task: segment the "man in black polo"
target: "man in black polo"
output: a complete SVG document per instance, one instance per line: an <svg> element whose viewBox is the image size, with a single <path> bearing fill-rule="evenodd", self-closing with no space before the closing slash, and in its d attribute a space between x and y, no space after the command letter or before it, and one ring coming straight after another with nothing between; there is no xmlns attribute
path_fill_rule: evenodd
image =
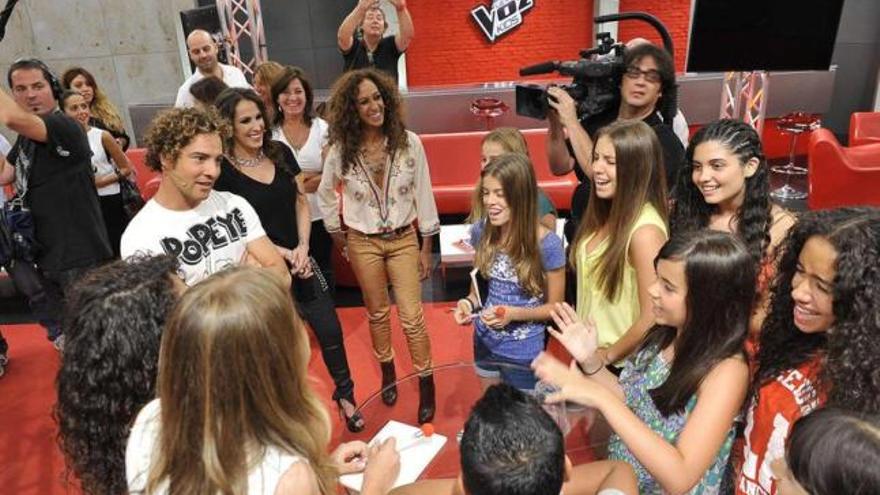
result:
<svg viewBox="0 0 880 495"><path fill-rule="evenodd" d="M580 182L572 198L571 212L572 220L566 224L566 236L570 240L586 207L589 196L593 142L592 137L597 130L617 120L626 119L641 119L654 130L663 149L664 165L668 189L672 188L684 160L684 146L673 130L672 123L677 111L674 63L666 50L646 42L627 49L624 60L626 68L621 80L619 105L600 114L581 119L577 114L574 100L563 90L557 87L548 88L548 93L555 99L550 99L550 105L555 111L548 112L549 128L547 149L551 172L557 175L564 175L574 170Z"/></svg>
<svg viewBox="0 0 880 495"><path fill-rule="evenodd" d="M412 19L406 5L406 0L388 0L396 9L398 18L399 30L396 36L383 36L389 26L377 0L359 0L356 6L343 21L338 30L337 41L344 58L344 71L370 67L375 67L388 73L398 80L398 58L406 50L414 36L414 28Z"/></svg>
<svg viewBox="0 0 880 495"><path fill-rule="evenodd" d="M111 258L112 254L98 201L91 164L91 152L85 132L77 122L59 110L60 84L44 63L34 58L13 62L6 77L14 97L0 90L0 124L17 133L18 137L6 159L0 160L0 177L7 167L15 167L15 190L30 210L33 218L36 242L35 260L42 274L41 280L52 316L61 321L64 295L69 285L90 269ZM59 349L63 341L58 333L51 331L49 337Z"/></svg>

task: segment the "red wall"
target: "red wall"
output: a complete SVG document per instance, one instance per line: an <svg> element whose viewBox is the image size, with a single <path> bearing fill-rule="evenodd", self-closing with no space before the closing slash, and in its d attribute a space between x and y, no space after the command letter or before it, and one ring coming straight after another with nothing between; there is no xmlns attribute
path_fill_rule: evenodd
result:
<svg viewBox="0 0 880 495"><path fill-rule="evenodd" d="M663 22L673 39L676 67L677 71L683 72L687 46L690 17L690 6L691 0L619 0L619 12L646 12L655 16ZM618 38L624 41L637 37L643 37L658 45L662 45L660 37L651 26L643 22L630 20L618 23Z"/></svg>
<svg viewBox="0 0 880 495"><path fill-rule="evenodd" d="M525 14L523 24L491 44L470 16L470 10L480 4L480 0L415 0L408 3L417 34L407 51L407 79L410 86L436 85L517 80L519 68L549 60L577 60L579 51L593 45L592 0L536 0L534 7ZM483 1L487 7L491 7L491 1Z"/></svg>
<svg viewBox="0 0 880 495"><path fill-rule="evenodd" d="M492 44L488 41L470 16L470 10L478 5L480 0L421 0L407 2L416 28L416 36L407 52L408 84L412 86L436 85L515 80L519 79L518 70L523 66L548 60L569 60L578 58L578 50L594 45L592 17L593 2L589 0L535 0L535 6L525 15L523 24ZM674 41L676 69L683 72L687 46L691 0L620 0L620 12L641 11L655 15L666 25ZM638 21L626 21L618 24L618 39L625 41L635 37L644 37L660 45L660 38L650 26ZM484 4L490 7L491 1L485 0Z"/></svg>

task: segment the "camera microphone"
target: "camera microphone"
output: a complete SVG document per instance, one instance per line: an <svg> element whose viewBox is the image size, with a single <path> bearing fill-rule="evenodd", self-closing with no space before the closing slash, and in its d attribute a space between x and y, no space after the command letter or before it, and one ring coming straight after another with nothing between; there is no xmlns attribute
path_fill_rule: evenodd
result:
<svg viewBox="0 0 880 495"><path fill-rule="evenodd" d="M551 73L555 71L559 65L559 61L549 61L525 67L519 70L519 76L526 76Z"/></svg>

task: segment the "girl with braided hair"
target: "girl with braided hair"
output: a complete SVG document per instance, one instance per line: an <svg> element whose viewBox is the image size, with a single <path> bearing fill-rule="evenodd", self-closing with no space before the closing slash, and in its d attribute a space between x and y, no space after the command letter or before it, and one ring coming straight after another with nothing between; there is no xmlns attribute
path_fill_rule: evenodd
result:
<svg viewBox="0 0 880 495"><path fill-rule="evenodd" d="M670 219L670 230L675 233L709 228L738 235L745 243L758 267L757 294L758 302L750 325L752 345L765 313L767 290L773 274L778 246L796 220L794 216L779 206L771 204L769 194L769 170L758 133L744 122L723 118L706 125L695 134L686 151L686 162L678 176L678 183L673 189L673 203Z"/></svg>
<svg viewBox="0 0 880 495"><path fill-rule="evenodd" d="M880 210L871 208L848 208L805 213L789 233L782 247L782 253L770 300L769 311L762 327L757 357L757 369L752 384L753 394L747 408L744 445L741 459L734 463L737 494L775 494L778 486L770 471L772 463L783 456L786 442L795 420L826 403L858 412L875 412L880 409L880 314L876 305L880 283Z"/></svg>

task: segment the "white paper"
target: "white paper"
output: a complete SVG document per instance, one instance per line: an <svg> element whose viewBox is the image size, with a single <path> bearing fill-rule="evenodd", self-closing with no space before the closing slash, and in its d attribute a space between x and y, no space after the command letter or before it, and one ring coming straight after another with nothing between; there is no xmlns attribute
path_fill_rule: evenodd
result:
<svg viewBox="0 0 880 495"><path fill-rule="evenodd" d="M395 488L410 483L415 482L427 466L447 442L447 437L435 433L429 437L417 437L420 428L391 420L377 433L369 443L373 445L382 442L391 437L395 437L397 447L400 454L400 472L396 481L393 486ZM340 475L339 480L342 485L353 490L360 492L363 482L363 473Z"/></svg>

